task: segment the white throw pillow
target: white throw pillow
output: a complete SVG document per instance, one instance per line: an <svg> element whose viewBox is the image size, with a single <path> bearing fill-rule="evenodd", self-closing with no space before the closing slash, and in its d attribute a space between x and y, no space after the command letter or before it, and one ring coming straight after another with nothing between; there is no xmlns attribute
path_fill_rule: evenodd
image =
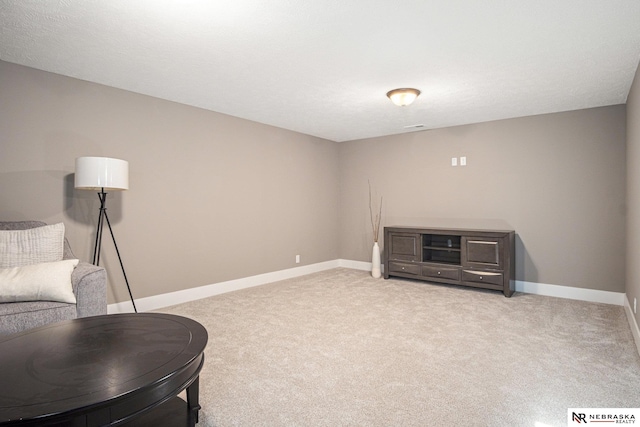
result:
<svg viewBox="0 0 640 427"><path fill-rule="evenodd" d="M0 268L8 268L41 263L59 261L63 259L64 243L64 236L65 230L64 223L44 226L23 230L0 230Z"/></svg>
<svg viewBox="0 0 640 427"><path fill-rule="evenodd" d="M0 302L47 301L55 301L69 303L77 303L71 284L71 274L79 262L78 258L54 262L43 263L4 269L0 269Z"/></svg>

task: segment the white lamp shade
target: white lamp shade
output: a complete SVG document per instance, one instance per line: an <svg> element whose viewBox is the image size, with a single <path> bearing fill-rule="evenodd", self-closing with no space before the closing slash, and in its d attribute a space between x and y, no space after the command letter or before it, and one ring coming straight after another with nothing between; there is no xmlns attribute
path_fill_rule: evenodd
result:
<svg viewBox="0 0 640 427"><path fill-rule="evenodd" d="M128 171L128 162L123 160L103 157L78 157L75 163L75 188L79 189L94 190L126 190L129 188Z"/></svg>

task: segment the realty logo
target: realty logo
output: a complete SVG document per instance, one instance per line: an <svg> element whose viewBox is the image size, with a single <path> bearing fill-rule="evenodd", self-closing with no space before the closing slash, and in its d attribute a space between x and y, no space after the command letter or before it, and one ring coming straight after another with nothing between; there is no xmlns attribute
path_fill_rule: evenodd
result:
<svg viewBox="0 0 640 427"><path fill-rule="evenodd" d="M572 412L572 418L573 422L578 423L587 423L586 418L586 414L584 413L580 413Z"/></svg>
<svg viewBox="0 0 640 427"><path fill-rule="evenodd" d="M567 411L567 424L570 426L581 425L590 423L623 424L636 424L636 422L640 417L640 408L569 408Z"/></svg>

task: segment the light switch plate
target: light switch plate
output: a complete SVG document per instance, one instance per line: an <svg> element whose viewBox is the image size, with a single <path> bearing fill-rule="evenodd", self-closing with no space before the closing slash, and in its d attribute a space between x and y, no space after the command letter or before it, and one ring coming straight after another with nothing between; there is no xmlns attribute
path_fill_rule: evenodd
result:
<svg viewBox="0 0 640 427"><path fill-rule="evenodd" d="M457 157L453 157L451 160L451 165L453 166L457 166L458 162L458 161Z"/></svg>

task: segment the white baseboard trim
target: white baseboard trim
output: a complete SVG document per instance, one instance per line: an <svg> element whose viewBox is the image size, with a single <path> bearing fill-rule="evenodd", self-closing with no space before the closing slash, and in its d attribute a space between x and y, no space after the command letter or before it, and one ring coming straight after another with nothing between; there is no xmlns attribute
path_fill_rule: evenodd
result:
<svg viewBox="0 0 640 427"><path fill-rule="evenodd" d="M341 267L359 270L367 271L371 271L372 267L372 262L352 261L354 260L337 259L339 267Z"/></svg>
<svg viewBox="0 0 640 427"><path fill-rule="evenodd" d="M145 312L225 293L287 279L301 276L334 268L340 267L340 259L324 262L242 278L163 294L137 299L135 299L136 308L140 312ZM108 305L107 314L122 313L129 313L134 311L131 301L127 301Z"/></svg>
<svg viewBox="0 0 640 427"><path fill-rule="evenodd" d="M296 277L340 267L366 271L370 271L372 264L368 262L340 259L329 261L232 280L138 299L134 301L139 312L149 311L225 293ZM515 281L515 289L519 292L618 305L628 304L624 293L588 289L521 281ZM108 314L133 312L133 306L130 301L108 304L107 310Z"/></svg>
<svg viewBox="0 0 640 427"><path fill-rule="evenodd" d="M626 316L637 348L638 354L640 354L640 329L638 324L632 311L631 305L627 296L624 299L624 307Z"/></svg>
<svg viewBox="0 0 640 427"><path fill-rule="evenodd" d="M570 299L609 304L623 306L626 298L624 293L563 286L523 281L515 281L515 291L520 292L548 296Z"/></svg>

